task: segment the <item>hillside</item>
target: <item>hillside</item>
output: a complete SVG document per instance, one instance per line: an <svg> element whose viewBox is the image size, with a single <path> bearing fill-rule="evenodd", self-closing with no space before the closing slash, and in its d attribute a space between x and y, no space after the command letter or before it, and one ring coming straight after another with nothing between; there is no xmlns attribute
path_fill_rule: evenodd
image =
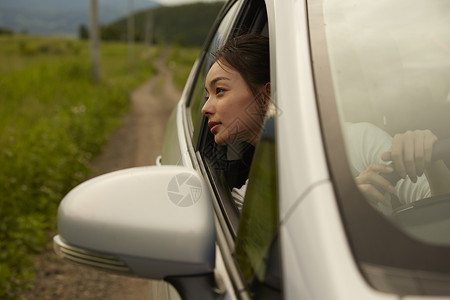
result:
<svg viewBox="0 0 450 300"><path fill-rule="evenodd" d="M146 40L146 35L150 30L152 37L152 42L157 43L175 43L186 46L199 46L203 44L204 40L221 8L223 7L224 2L212 2L210 3L201 2L197 3L166 7L162 6L155 8L138 12L135 16L135 40L142 41ZM115 40L126 39L127 33L127 18L122 18L117 21L102 27L101 33L102 39L109 40Z"/></svg>
<svg viewBox="0 0 450 300"><path fill-rule="evenodd" d="M31 34L54 35L56 34L77 36L80 24L89 24L89 0L78 1L66 0L41 0L37 2L36 0L8 0L6 1L0 1L0 27L4 28L8 28L15 32L26 32ZM121 0L98 0L99 10L99 19L101 24L106 24L126 15L128 11L127 1ZM156 7L160 5L156 0L133 0L134 11Z"/></svg>

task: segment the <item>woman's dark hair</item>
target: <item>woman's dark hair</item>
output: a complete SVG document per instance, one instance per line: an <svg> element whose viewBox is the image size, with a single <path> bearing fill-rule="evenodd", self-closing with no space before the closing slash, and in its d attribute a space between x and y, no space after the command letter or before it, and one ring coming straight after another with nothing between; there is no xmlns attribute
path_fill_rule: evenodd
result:
<svg viewBox="0 0 450 300"><path fill-rule="evenodd" d="M230 40L222 47L214 53L214 62L225 64L237 70L249 86L253 94L257 96L260 86L270 82L270 69L269 46L269 39L264 36L252 34L245 34L235 37Z"/></svg>

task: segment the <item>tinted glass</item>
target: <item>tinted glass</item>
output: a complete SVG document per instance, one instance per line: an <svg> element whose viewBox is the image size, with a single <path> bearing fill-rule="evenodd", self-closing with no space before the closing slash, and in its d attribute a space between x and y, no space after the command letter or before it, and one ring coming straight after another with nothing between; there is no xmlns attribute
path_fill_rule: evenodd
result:
<svg viewBox="0 0 450 300"><path fill-rule="evenodd" d="M370 205L406 232L427 243L450 245L450 214L442 214L442 210L449 211L450 173L445 163L450 153L449 143L445 140L450 138L450 31L450 2L441 0L420 1L414 0L386 1L352 0L337 1L326 0L310 2L321 2L322 7L325 42L328 52L329 68L336 102L340 113L342 129L350 169L357 185ZM395 161L396 153L404 159ZM402 174L400 160L406 168ZM428 163L428 154L432 155L432 162Z"/></svg>
<svg viewBox="0 0 450 300"><path fill-rule="evenodd" d="M236 245L236 258L244 278L247 282L254 278L262 282L266 276L268 256L271 245L277 230L278 218L277 187L276 152L272 119L267 122L261 139L256 148L249 177L248 186L243 207Z"/></svg>

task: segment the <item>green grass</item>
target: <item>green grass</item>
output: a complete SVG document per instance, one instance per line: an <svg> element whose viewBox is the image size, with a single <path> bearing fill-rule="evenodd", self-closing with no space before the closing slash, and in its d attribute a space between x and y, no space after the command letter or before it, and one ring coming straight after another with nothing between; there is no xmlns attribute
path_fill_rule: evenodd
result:
<svg viewBox="0 0 450 300"><path fill-rule="evenodd" d="M129 93L152 75L155 71L148 58L158 56L159 48L148 49L142 45L135 45L134 69L129 66L128 45L120 43L101 43L101 81L97 83L92 82L89 54L89 45L85 42L70 39L24 36L0 36L0 299L16 299L22 290L30 286L34 272L32 265L33 254L38 253L45 245L47 232L55 228L57 204L67 192L90 175L89 161L99 153L103 145L129 108Z"/></svg>
<svg viewBox="0 0 450 300"><path fill-rule="evenodd" d="M173 78L175 86L179 89L182 90L185 84L194 63L196 59L200 53L200 48L196 47L189 47L191 48L173 46L167 60L168 67L173 71Z"/></svg>

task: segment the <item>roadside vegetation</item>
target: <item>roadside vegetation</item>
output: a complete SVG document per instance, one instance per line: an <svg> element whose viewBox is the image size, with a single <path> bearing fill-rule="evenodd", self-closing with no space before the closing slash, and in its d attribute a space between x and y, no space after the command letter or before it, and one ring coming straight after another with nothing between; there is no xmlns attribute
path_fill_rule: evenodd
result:
<svg viewBox="0 0 450 300"><path fill-rule="evenodd" d="M16 299L22 290L30 286L33 281L33 255L42 250L46 243L48 233L55 228L57 205L64 195L73 187L90 176L89 161L98 154L111 133L120 123L122 116L129 110L129 93L156 72L150 60L159 54L160 48L149 48L139 44L134 47L135 58L132 71L129 63L128 46L124 43L101 43L101 80L97 83L92 82L89 54L89 46L86 41L68 39L14 35L2 35L0 39L0 299Z"/></svg>
<svg viewBox="0 0 450 300"><path fill-rule="evenodd" d="M194 63L201 51L200 47L189 47L173 46L168 57L167 61L168 67L172 70L173 74L173 80L175 87L181 90L184 88L187 79Z"/></svg>

